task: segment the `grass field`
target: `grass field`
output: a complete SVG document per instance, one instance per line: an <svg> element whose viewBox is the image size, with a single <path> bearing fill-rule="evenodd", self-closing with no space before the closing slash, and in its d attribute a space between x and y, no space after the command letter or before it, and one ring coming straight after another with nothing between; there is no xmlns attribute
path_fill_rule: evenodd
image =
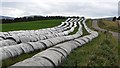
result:
<svg viewBox="0 0 120 68"><path fill-rule="evenodd" d="M18 22L7 24L0 24L1 27L2 25L2 29L3 33L5 31L11 31L15 30L13 31L18 30L33 30L45 28L57 26L57 25L62 24L60 23L66 20L62 19L60 20L42 20L36 21L22 22Z"/></svg>
<svg viewBox="0 0 120 68"><path fill-rule="evenodd" d="M120 30L118 26L120 26L117 20L115 23L114 21L104 20L103 19L98 21L98 26L101 28L109 30L115 32L120 32Z"/></svg>

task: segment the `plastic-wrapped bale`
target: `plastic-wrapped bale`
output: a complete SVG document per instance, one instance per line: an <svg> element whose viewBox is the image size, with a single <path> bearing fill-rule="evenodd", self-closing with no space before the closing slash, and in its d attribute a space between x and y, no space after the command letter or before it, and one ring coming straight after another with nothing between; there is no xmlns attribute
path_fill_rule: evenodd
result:
<svg viewBox="0 0 120 68"><path fill-rule="evenodd" d="M71 25L70 24L69 22L65 22L65 26L67 27Z"/></svg>
<svg viewBox="0 0 120 68"><path fill-rule="evenodd" d="M3 32L0 32L0 36L4 36Z"/></svg>
<svg viewBox="0 0 120 68"><path fill-rule="evenodd" d="M71 22L70 21L70 26L68 27L72 27L73 23Z"/></svg>
<svg viewBox="0 0 120 68"><path fill-rule="evenodd" d="M81 40L85 41L86 43L89 42L89 39L85 37L81 37Z"/></svg>
<svg viewBox="0 0 120 68"><path fill-rule="evenodd" d="M62 29L56 29L57 33L62 32L67 29L63 28L60 28Z"/></svg>
<svg viewBox="0 0 120 68"><path fill-rule="evenodd" d="M68 32L68 34L72 32L71 30L67 30Z"/></svg>
<svg viewBox="0 0 120 68"><path fill-rule="evenodd" d="M63 32L57 34L60 36L64 36L67 35Z"/></svg>
<svg viewBox="0 0 120 68"><path fill-rule="evenodd" d="M58 37L63 35L60 35L60 33L54 33L52 38ZM61 31L61 33L62 33L62 32Z"/></svg>
<svg viewBox="0 0 120 68"><path fill-rule="evenodd" d="M30 41L28 42L33 42L37 39L31 35L29 37Z"/></svg>
<svg viewBox="0 0 120 68"><path fill-rule="evenodd" d="M20 39L22 43L30 42L30 41L38 41L39 40L38 37L36 37L36 35L26 35L26 36L20 36ZM33 36L31 37L31 36ZM31 39L32 38L32 39Z"/></svg>
<svg viewBox="0 0 120 68"><path fill-rule="evenodd" d="M45 45L47 47L53 46L53 44L50 40L46 39L47 40L40 40L39 43L41 43Z"/></svg>
<svg viewBox="0 0 120 68"><path fill-rule="evenodd" d="M68 54L69 54L73 48L74 49L76 46L76 44L72 43L66 43L68 42L65 43L56 45L55 47L59 47L64 49L64 51L65 49Z"/></svg>
<svg viewBox="0 0 120 68"><path fill-rule="evenodd" d="M66 27L67 30L71 28L72 24L71 23L71 27L70 25Z"/></svg>
<svg viewBox="0 0 120 68"><path fill-rule="evenodd" d="M70 40L74 39L74 36L73 35L70 35L65 37L67 39L65 40Z"/></svg>
<svg viewBox="0 0 120 68"><path fill-rule="evenodd" d="M63 42L57 38L50 38L52 39L48 39L51 43L52 41L52 45L54 45L58 43Z"/></svg>
<svg viewBox="0 0 120 68"><path fill-rule="evenodd" d="M39 57L44 58L48 60L50 61L48 62L51 62L54 66L58 66L59 64L60 62L61 64L61 60L64 59L64 56L60 53L54 50L46 49L48 50L43 51L32 57L33 58ZM46 65L47 65L47 64L46 63Z"/></svg>
<svg viewBox="0 0 120 68"><path fill-rule="evenodd" d="M37 41L41 39L38 37L40 35L31 35L34 37L34 41ZM31 40L31 39L30 38L30 40Z"/></svg>
<svg viewBox="0 0 120 68"><path fill-rule="evenodd" d="M1 57L2 53L2 49L0 49L0 62L1 62L2 58L2 55ZM0 63L0 64L1 64L1 63Z"/></svg>
<svg viewBox="0 0 120 68"><path fill-rule="evenodd" d="M43 44L39 42L26 42L34 48L34 50L42 49L46 48L46 45Z"/></svg>
<svg viewBox="0 0 120 68"><path fill-rule="evenodd" d="M54 27L50 29L53 30L53 31L57 29Z"/></svg>
<svg viewBox="0 0 120 68"><path fill-rule="evenodd" d="M8 42L7 44L4 40L2 41L0 41L0 47L7 46L9 46Z"/></svg>
<svg viewBox="0 0 120 68"><path fill-rule="evenodd" d="M79 31L75 33L78 34L83 35L83 34L82 30L77 30Z"/></svg>
<svg viewBox="0 0 120 68"><path fill-rule="evenodd" d="M51 47L53 48L49 48L49 50L53 50L58 52L63 55L64 58L67 57L68 54L65 50L58 47Z"/></svg>
<svg viewBox="0 0 120 68"><path fill-rule="evenodd" d="M50 38L52 38L56 36L52 34L51 34L49 34L45 36L49 39Z"/></svg>
<svg viewBox="0 0 120 68"><path fill-rule="evenodd" d="M63 35L67 35L71 32L66 31L62 32L65 34Z"/></svg>
<svg viewBox="0 0 120 68"><path fill-rule="evenodd" d="M4 40L1 36L0 38L0 41Z"/></svg>
<svg viewBox="0 0 120 68"><path fill-rule="evenodd" d="M71 20L68 22L73 22L74 19L72 17Z"/></svg>
<svg viewBox="0 0 120 68"><path fill-rule="evenodd" d="M67 29L60 29L55 31L57 31L57 33L63 32L63 31Z"/></svg>
<svg viewBox="0 0 120 68"><path fill-rule="evenodd" d="M11 68L15 66L29 66L31 68L30 66L33 66L31 67L36 66L41 66L43 68L50 68L48 67L52 68L54 67L53 64L48 60L44 58L38 57L37 57L32 58L34 57L26 59L23 61L19 62L15 64L10 67L7 68ZM52 66L53 66L53 67L52 67Z"/></svg>
<svg viewBox="0 0 120 68"><path fill-rule="evenodd" d="M68 42L70 43L74 43L74 45L75 43L74 48L80 47L78 46L81 46L81 43L77 41L73 40Z"/></svg>
<svg viewBox="0 0 120 68"><path fill-rule="evenodd" d="M6 37L9 36L10 36L8 32L3 32L3 33Z"/></svg>
<svg viewBox="0 0 120 68"><path fill-rule="evenodd" d="M70 28L69 26L65 28L64 27L64 31Z"/></svg>
<svg viewBox="0 0 120 68"><path fill-rule="evenodd" d="M73 50L73 49L78 47L79 43L74 41L65 42L68 43L66 44L70 46L72 50Z"/></svg>
<svg viewBox="0 0 120 68"><path fill-rule="evenodd" d="M2 60L7 58L11 56L12 55L9 56L9 53L5 52L1 47L0 50L0 58L1 56L0 61L2 61Z"/></svg>
<svg viewBox="0 0 120 68"><path fill-rule="evenodd" d="M72 22L76 22L77 19L75 18L73 18Z"/></svg>
<svg viewBox="0 0 120 68"><path fill-rule="evenodd" d="M64 32L66 30L69 25L67 22L66 25L59 29L64 29Z"/></svg>
<svg viewBox="0 0 120 68"><path fill-rule="evenodd" d="M65 26L62 27L65 28L69 25L68 24L67 22Z"/></svg>
<svg viewBox="0 0 120 68"><path fill-rule="evenodd" d="M30 30L29 33L34 34L35 32L35 30Z"/></svg>
<svg viewBox="0 0 120 68"><path fill-rule="evenodd" d="M3 47L5 48L0 48L0 51L2 51L1 55L2 53L1 57L2 55L2 59L0 60L3 60L7 58L9 58L13 56L15 52L12 52L14 51L7 47Z"/></svg>
<svg viewBox="0 0 120 68"><path fill-rule="evenodd" d="M80 37L80 34L74 34L73 37L76 38Z"/></svg>
<svg viewBox="0 0 120 68"><path fill-rule="evenodd" d="M87 35L88 36L83 36L89 39L90 42L93 38L91 36Z"/></svg>
<svg viewBox="0 0 120 68"><path fill-rule="evenodd" d="M62 37L55 37L61 41L65 41L66 40L65 36L60 36Z"/></svg>
<svg viewBox="0 0 120 68"><path fill-rule="evenodd" d="M72 33L74 30L73 26L70 30Z"/></svg>
<svg viewBox="0 0 120 68"><path fill-rule="evenodd" d="M24 53L28 53L35 50L34 49L31 45L30 45L26 43L20 43L22 44L17 44L23 49Z"/></svg>
<svg viewBox="0 0 120 68"><path fill-rule="evenodd" d="M81 45L85 44L86 42L82 40L79 38L80 39L76 39L74 40L78 42L81 43Z"/></svg>
<svg viewBox="0 0 120 68"><path fill-rule="evenodd" d="M9 39L13 40L18 43L20 42L20 40L19 36L15 35L11 36L10 36L5 39Z"/></svg>
<svg viewBox="0 0 120 68"><path fill-rule="evenodd" d="M62 22L60 23L62 24L57 27L62 27L65 23L66 22Z"/></svg>
<svg viewBox="0 0 120 68"><path fill-rule="evenodd" d="M95 36L91 34L92 35L89 35L92 39L96 37Z"/></svg>
<svg viewBox="0 0 120 68"><path fill-rule="evenodd" d="M71 19L72 18L68 18L65 22L69 22Z"/></svg>
<svg viewBox="0 0 120 68"><path fill-rule="evenodd" d="M77 18L74 18L73 22L76 22L77 20Z"/></svg>
<svg viewBox="0 0 120 68"><path fill-rule="evenodd" d="M20 55L25 52L23 50L19 45L14 45L16 46L10 46L9 48L14 50L16 53L17 54L13 56L13 57L17 55Z"/></svg>
<svg viewBox="0 0 120 68"><path fill-rule="evenodd" d="M18 55L19 51L20 50L16 50L16 47L7 47L7 48L11 54L11 57L16 56ZM18 52L18 53L17 54L17 52ZM9 58L10 58L10 57L9 56Z"/></svg>
<svg viewBox="0 0 120 68"><path fill-rule="evenodd" d="M62 27L63 29L65 25L66 27L70 25L70 23L69 22L65 22L64 26Z"/></svg>
<svg viewBox="0 0 120 68"><path fill-rule="evenodd" d="M20 39L22 43L24 43L28 42L27 38L29 37L24 36L20 36Z"/></svg>
<svg viewBox="0 0 120 68"><path fill-rule="evenodd" d="M92 35L94 35L96 38L98 35L98 33L97 32L93 32Z"/></svg>
<svg viewBox="0 0 120 68"><path fill-rule="evenodd" d="M12 45L16 45L17 43L15 41L8 39L6 40L0 41L1 45L0 43L0 47Z"/></svg>
<svg viewBox="0 0 120 68"><path fill-rule="evenodd" d="M6 42L10 45L16 45L17 43L13 40L6 40Z"/></svg>
<svg viewBox="0 0 120 68"><path fill-rule="evenodd" d="M65 36L64 32L60 32L62 33L58 33L54 34L57 36L54 37L58 37Z"/></svg>
<svg viewBox="0 0 120 68"><path fill-rule="evenodd" d="M32 42L40 40L39 39L39 37L35 35L29 35L25 38L29 41L28 42L32 41Z"/></svg>
<svg viewBox="0 0 120 68"><path fill-rule="evenodd" d="M0 51L3 50L2 55L3 56L3 59L10 58L10 57L14 57L14 56L21 55L22 53L28 53L35 50L35 49L38 50L38 49L42 49L45 48L43 44L37 42L33 42L33 43L32 42L28 44L28 43L22 43L14 46L7 46L7 47L3 47L3 48L2 47ZM32 44L31 44L32 43ZM34 43L34 44L33 43Z"/></svg>
<svg viewBox="0 0 120 68"><path fill-rule="evenodd" d="M78 25L74 25L73 28L76 28L77 26Z"/></svg>
<svg viewBox="0 0 120 68"><path fill-rule="evenodd" d="M48 39L46 38L48 37L41 35L39 35L40 40Z"/></svg>
<svg viewBox="0 0 120 68"><path fill-rule="evenodd" d="M92 32L90 36L94 37L95 39L96 35L93 33Z"/></svg>

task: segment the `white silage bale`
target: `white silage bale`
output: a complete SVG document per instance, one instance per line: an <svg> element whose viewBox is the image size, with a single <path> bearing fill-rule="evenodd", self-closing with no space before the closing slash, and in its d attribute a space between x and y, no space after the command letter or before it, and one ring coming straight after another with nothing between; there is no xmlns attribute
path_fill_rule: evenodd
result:
<svg viewBox="0 0 120 68"><path fill-rule="evenodd" d="M44 44L48 47L49 47L53 45L49 40L41 40L39 42L45 43Z"/></svg>

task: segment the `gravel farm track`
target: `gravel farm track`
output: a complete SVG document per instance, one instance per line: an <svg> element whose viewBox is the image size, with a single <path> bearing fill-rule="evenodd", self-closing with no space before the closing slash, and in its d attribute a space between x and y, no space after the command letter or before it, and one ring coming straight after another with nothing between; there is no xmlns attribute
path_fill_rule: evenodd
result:
<svg viewBox="0 0 120 68"><path fill-rule="evenodd" d="M108 31L105 29L103 29L99 27L97 23L98 23L97 20L93 20L92 27L96 29L97 30L104 31ZM112 34L117 40L119 38L120 34L120 33L115 32L111 31L108 32L112 33ZM119 39L119 41L120 41L120 40Z"/></svg>

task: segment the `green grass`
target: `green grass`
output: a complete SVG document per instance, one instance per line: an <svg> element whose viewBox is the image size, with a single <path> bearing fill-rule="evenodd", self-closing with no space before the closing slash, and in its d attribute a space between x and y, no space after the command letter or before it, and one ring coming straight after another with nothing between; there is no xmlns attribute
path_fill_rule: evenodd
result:
<svg viewBox="0 0 120 68"><path fill-rule="evenodd" d="M91 19L87 19L86 21L86 25L90 28L92 28L92 20Z"/></svg>
<svg viewBox="0 0 120 68"><path fill-rule="evenodd" d="M118 52L119 60L118 60L120 64L120 41L118 41ZM120 66L119 65L119 67L120 67Z"/></svg>
<svg viewBox="0 0 120 68"><path fill-rule="evenodd" d="M117 47L118 43L117 42L112 36L111 34L108 35L107 33L107 35L103 33L100 32L100 34L98 38L96 38L92 41L86 44L81 47L78 48L71 53L70 54L67 58L61 65L62 66L105 66L118 65L118 61L116 60L118 60Z"/></svg>
<svg viewBox="0 0 120 68"><path fill-rule="evenodd" d="M15 30L13 31L18 30L33 30L45 28L57 26L57 25L62 24L60 23L66 20L63 19L59 19L61 20L42 20L36 21L22 22L18 22L7 24L0 24L1 27L2 25L2 30L3 32L7 31L11 31Z"/></svg>
<svg viewBox="0 0 120 68"><path fill-rule="evenodd" d="M109 30L115 32L120 32L120 30L118 26L119 26L119 24L117 20L116 22L107 20L101 19L103 20L99 20L98 22L98 26L101 28Z"/></svg>

